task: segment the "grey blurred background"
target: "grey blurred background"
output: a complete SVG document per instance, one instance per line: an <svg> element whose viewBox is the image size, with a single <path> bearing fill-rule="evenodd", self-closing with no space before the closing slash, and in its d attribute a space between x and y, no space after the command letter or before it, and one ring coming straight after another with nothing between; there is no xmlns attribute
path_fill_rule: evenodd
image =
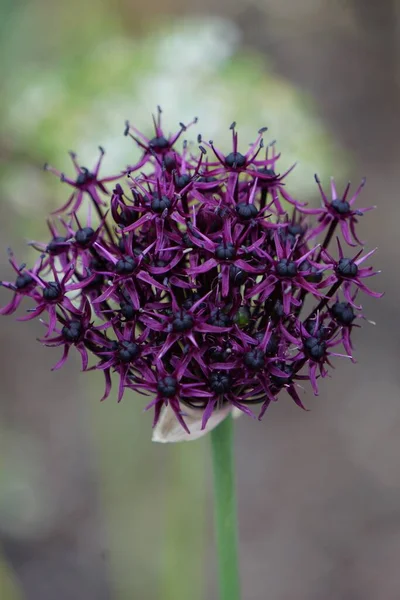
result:
<svg viewBox="0 0 400 600"><path fill-rule="evenodd" d="M9 278L6 248L11 245L21 260L30 256L23 242L46 235L44 221L48 210L65 200L67 190L39 167L46 161L69 170L67 149L77 150L84 165L94 160L98 143L107 147L106 166L111 172L131 161L133 150L121 133L126 117L146 128L157 104L162 104L168 129L198 113L203 134L227 142L229 122L237 119L242 143L247 144L260 126L267 125L283 151L283 165L301 159L290 189L304 200L317 201L312 176L316 170L326 182L334 174L342 187L350 176L355 185L366 174L367 182L361 205L376 204L379 208L362 222L362 235L370 247L380 247L374 263L384 272L373 284L387 293L381 301L364 300L365 312L377 325L366 325L355 334L357 366L342 360L332 380L323 381L319 398L305 397L310 413L301 412L284 396L260 424L243 418L238 422L236 443L243 595L245 600L399 600L400 591L400 438L398 309L399 279L397 240L400 214L398 167L400 156L400 3L396 0L254 0L230 1L154 0L150 5L130 0L71 2L0 0L0 63L2 68L0 110L0 239L0 280ZM43 348L34 339L40 335L40 323L24 324L2 317L0 329L0 600L128 599L199 600L216 598L208 439L167 448L150 444L150 416L142 414L143 400L130 396L117 406L114 396L100 405L103 383L99 374L80 374L75 356L61 372L49 372L58 352ZM5 304L8 294L0 288L0 303Z"/></svg>

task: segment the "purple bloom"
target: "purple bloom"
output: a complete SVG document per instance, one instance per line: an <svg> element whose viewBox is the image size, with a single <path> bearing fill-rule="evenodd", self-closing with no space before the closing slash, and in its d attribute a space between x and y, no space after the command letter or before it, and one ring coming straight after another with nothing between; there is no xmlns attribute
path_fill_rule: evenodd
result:
<svg viewBox="0 0 400 600"><path fill-rule="evenodd" d="M73 346L80 355L83 371L102 371L105 379L104 399L109 396L113 379L117 377L119 402L127 389L151 396L147 409L154 409L154 427L168 410L188 434L196 414L203 430L218 423L218 415L236 409L254 417L254 407L259 406L259 420L285 389L296 404L302 408L299 382L309 381L317 396L319 379L329 375L334 357L353 358L352 333L364 317L355 299L360 291L374 297L382 296L366 287L364 280L378 273L364 264L375 251L363 253L363 249L348 256L338 240L339 257L335 259L327 249L334 234L341 232L344 242L351 247L361 244L356 233L357 217L369 210L352 208L364 181L349 200L349 185L340 198L332 181L332 198L328 200L317 178L323 204L321 208L308 208L287 191L287 177L292 169L280 175L274 142L263 149L263 128L247 151L240 152L236 124L232 125L232 147L227 154L198 138L198 151L183 141L181 152L176 146L187 127L181 123L175 134L167 134L161 123L161 110L154 120L154 137L146 137L128 123L125 131L143 151L137 164L121 170L119 177L100 177L103 150L93 171L80 167L74 154L75 180L49 168L73 189L65 205L49 220L50 240L30 243L41 254L32 267L18 264L11 252L10 261L16 280L2 283L12 294L11 300L0 311L4 316L16 312L25 298L33 304L19 320L41 319L47 330L41 340L46 346L63 348L62 356L53 369L63 367ZM105 186L109 181L116 181L111 194ZM310 312L305 313L305 302L312 301ZM317 224L310 223L310 215L317 215Z"/></svg>
<svg viewBox="0 0 400 600"><path fill-rule="evenodd" d="M77 212L81 205L85 196L88 195L94 203L96 208L102 206L106 206L106 202L99 197L101 193L107 194L107 190L104 184L108 182L113 181L120 178L120 175L103 178L99 178L99 173L104 153L103 148L99 147L100 154L97 163L92 171L85 167L79 165L76 154L72 151L70 154L76 174L76 178L67 177L65 174L52 167L47 164L44 166L45 170L50 171L59 177L61 181L66 183L71 186L74 190L64 205L53 214L60 214L71 208L70 214Z"/></svg>
<svg viewBox="0 0 400 600"><path fill-rule="evenodd" d="M365 184L365 177L361 182L355 193L348 199L350 187L350 183L348 183L342 196L338 197L335 181L331 178L331 200L328 199L321 185L319 178L315 176L316 181L320 191L322 202L321 208L311 209L306 209L303 211L309 214L314 214L319 216L319 225L310 232L308 239L315 238L327 228L330 228L331 236L338 223L344 239L348 245L355 246L364 244L357 238L356 229L358 221L357 217L361 216L376 207L360 208L354 210L353 206Z"/></svg>
<svg viewBox="0 0 400 600"><path fill-rule="evenodd" d="M360 265L376 252L376 249L372 250L362 257L363 248L352 258L344 256L343 250L339 239L337 239L339 258L337 261L324 249L322 253L322 259L330 268L332 272L324 281L319 284L319 287L333 286L336 290L341 286L344 297L348 303L357 308L361 308L354 304L354 298L352 298L352 292L356 286L365 293L375 298L380 298L384 294L373 291L362 282L362 279L372 277L379 273L371 267L360 268Z"/></svg>

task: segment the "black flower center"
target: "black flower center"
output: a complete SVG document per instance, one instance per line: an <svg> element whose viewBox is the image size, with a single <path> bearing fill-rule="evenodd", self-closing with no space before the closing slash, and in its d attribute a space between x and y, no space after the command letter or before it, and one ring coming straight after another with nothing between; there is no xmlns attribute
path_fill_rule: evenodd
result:
<svg viewBox="0 0 400 600"><path fill-rule="evenodd" d="M287 228L283 228L279 230L279 235L283 241L289 241L291 248L295 244L296 240L304 235L305 228L298 224L291 224Z"/></svg>
<svg viewBox="0 0 400 600"><path fill-rule="evenodd" d="M348 258L341 258L338 263L336 270L337 274L343 277L352 278L356 277L358 273L358 266L354 263L352 259Z"/></svg>
<svg viewBox="0 0 400 600"><path fill-rule="evenodd" d="M193 305L196 302L200 299L200 295L196 293L193 293L195 294L191 294L188 298L187 297L184 301L182 305L185 310L189 310Z"/></svg>
<svg viewBox="0 0 400 600"><path fill-rule="evenodd" d="M312 359L317 361L322 359L325 355L326 349L326 342L316 337L310 337L304 340L304 348L308 356Z"/></svg>
<svg viewBox="0 0 400 600"><path fill-rule="evenodd" d="M62 328L62 334L66 341L73 343L78 342L81 337L83 331L81 322L77 321L72 321L67 325Z"/></svg>
<svg viewBox="0 0 400 600"><path fill-rule="evenodd" d="M311 283L321 283L323 276L322 272L318 272L318 269L314 266L312 266L308 260L304 260L299 266L298 271L302 273L309 271L308 275L303 275L305 280Z"/></svg>
<svg viewBox="0 0 400 600"><path fill-rule="evenodd" d="M159 380L157 386L158 391L161 396L168 398L170 398L176 395L177 387L177 380L169 375L164 378Z"/></svg>
<svg viewBox="0 0 400 600"><path fill-rule="evenodd" d="M165 169L169 172L173 171L176 167L176 160L174 155L172 154L168 154L164 156L163 163L165 167Z"/></svg>
<svg viewBox="0 0 400 600"><path fill-rule="evenodd" d="M172 322L172 327L175 332L182 332L190 330L193 326L194 323L193 318L190 314L184 314L176 313Z"/></svg>
<svg viewBox="0 0 400 600"><path fill-rule="evenodd" d="M231 355L231 351L227 352L227 348L223 348L219 346L218 346L211 348L209 351L209 356L211 361L214 362L221 363L226 362Z"/></svg>
<svg viewBox="0 0 400 600"><path fill-rule="evenodd" d="M132 274L135 268L136 264L136 260L132 257L128 255L125 255L124 257L119 260L118 261L115 266L115 270L117 274L124 275L128 275Z"/></svg>
<svg viewBox="0 0 400 600"><path fill-rule="evenodd" d="M247 204L244 202L242 202L236 205L236 211L239 217L244 220L250 220L258 216L258 211L257 207L253 204Z"/></svg>
<svg viewBox="0 0 400 600"><path fill-rule="evenodd" d="M182 189L188 185L190 183L191 179L190 175L186 174L181 174L183 175L177 176L175 178L175 184L178 189Z"/></svg>
<svg viewBox="0 0 400 600"><path fill-rule="evenodd" d="M351 209L350 205L346 200L336 199L331 202L331 205L334 210L340 215L345 215L349 213Z"/></svg>
<svg viewBox="0 0 400 600"><path fill-rule="evenodd" d="M83 186L85 185L94 179L94 175L86 168L85 167L81 167L81 173L77 176L76 183L77 186Z"/></svg>
<svg viewBox="0 0 400 600"><path fill-rule="evenodd" d="M245 166L246 162L246 157L242 154L239 152L232 152L226 156L225 161L226 166L232 168L240 168Z"/></svg>
<svg viewBox="0 0 400 600"><path fill-rule="evenodd" d="M159 213L163 213L166 208L168 210L171 206L171 201L168 197L164 195L164 196L154 198L151 204L151 207L154 212Z"/></svg>
<svg viewBox="0 0 400 600"><path fill-rule="evenodd" d="M278 276L288 278L294 278L297 274L297 267L296 263L287 259L281 259L276 265L275 271Z"/></svg>
<svg viewBox="0 0 400 600"><path fill-rule="evenodd" d="M139 353L139 347L135 342L124 341L119 344L119 347L117 353L118 357L122 362L127 363L131 361L137 357Z"/></svg>
<svg viewBox="0 0 400 600"><path fill-rule="evenodd" d="M231 325L231 320L229 316L221 311L220 309L216 309L212 311L209 321L208 320L209 324L219 327L227 327Z"/></svg>
<svg viewBox="0 0 400 600"><path fill-rule="evenodd" d="M137 213L133 210L132 210L127 207L120 209L120 212L115 211L114 215L115 221L120 225L124 226L128 226L134 223L137 218Z"/></svg>
<svg viewBox="0 0 400 600"><path fill-rule="evenodd" d="M229 373L221 372L213 372L210 377L209 381L210 387L214 392L218 394L222 394L226 393L230 390L232 382L231 377Z"/></svg>
<svg viewBox="0 0 400 600"><path fill-rule="evenodd" d="M244 284L247 278L247 273L232 263L230 266L229 273L230 282L235 286L240 286Z"/></svg>
<svg viewBox="0 0 400 600"><path fill-rule="evenodd" d="M202 176L201 178L200 176L196 183L198 183L203 184L201 183L209 184L213 183L215 185L210 185L203 191L210 192L214 192L218 191L220 184L219 180L216 177L212 176Z"/></svg>
<svg viewBox="0 0 400 600"><path fill-rule="evenodd" d="M265 363L263 351L262 353L260 350L255 349L244 354L243 360L245 365L250 369L255 371L259 370L263 368Z"/></svg>
<svg viewBox="0 0 400 600"><path fill-rule="evenodd" d="M15 283L15 287L19 290L24 290L34 284L34 279L27 273L22 273L17 276Z"/></svg>
<svg viewBox="0 0 400 600"><path fill-rule="evenodd" d="M216 249L215 252L216 257L220 260L232 260L234 259L236 255L236 251L235 247L232 243L229 243L225 244L219 244Z"/></svg>
<svg viewBox="0 0 400 600"><path fill-rule="evenodd" d="M149 143L149 147L156 152L158 152L166 149L169 148L169 141L163 136L158 136L160 137L155 137L151 139Z"/></svg>
<svg viewBox="0 0 400 600"><path fill-rule="evenodd" d="M186 247L190 248L194 248L197 247L193 242L188 233L187 232L182 236L182 240ZM197 232L193 231L191 231L191 235L197 239L201 239L201 238Z"/></svg>
<svg viewBox="0 0 400 600"><path fill-rule="evenodd" d="M64 253L66 249L65 244L67 240L67 238L62 236L55 236L50 242L47 246L47 249L46 247L48 253L54 255L58 255Z"/></svg>
<svg viewBox="0 0 400 600"><path fill-rule="evenodd" d="M313 337L318 339L319 340L323 337L324 337L327 332L327 328L321 326L317 326L317 322L316 319L308 319L304 322L304 326L307 332Z"/></svg>
<svg viewBox="0 0 400 600"><path fill-rule="evenodd" d="M350 304L345 302L336 302L331 308L331 313L335 320L341 325L348 326L353 322L356 317L354 310Z"/></svg>
<svg viewBox="0 0 400 600"><path fill-rule="evenodd" d="M275 178L276 176L276 175L275 171L271 168L262 167L257 170L261 175L267 176L265 177Z"/></svg>
<svg viewBox="0 0 400 600"><path fill-rule="evenodd" d="M270 168L263 167L258 169L258 173L262 176L258 180L258 185L260 189L268 191L271 187L275 185L277 180L277 176L274 170Z"/></svg>
<svg viewBox="0 0 400 600"><path fill-rule="evenodd" d="M48 281L47 286L43 291L43 298L47 301L51 302L55 301L59 299L61 295L61 290L60 286L57 282L53 281L54 282L49 282Z"/></svg>
<svg viewBox="0 0 400 600"><path fill-rule="evenodd" d="M300 235L300 236L303 235L305 230L303 226L295 223L288 226L287 230L291 235L295 236Z"/></svg>
<svg viewBox="0 0 400 600"><path fill-rule="evenodd" d="M136 312L133 306L130 302L126 301L121 301L120 306L121 313L125 319L130 320L134 319Z"/></svg>
<svg viewBox="0 0 400 600"><path fill-rule="evenodd" d="M96 273L94 277L84 288L91 289L97 289L103 285L104 281L104 277L101 273ZM104 270L108 267L100 260L94 258L91 260L89 268L91 272L100 270ZM81 281L84 278L80 278Z"/></svg>
<svg viewBox="0 0 400 600"><path fill-rule="evenodd" d="M268 341L266 346L265 353L267 356L271 356L275 355L278 349L278 339L276 335L275 334L271 334ZM265 334L262 332L258 332L255 336L256 339L261 343L263 339Z"/></svg>
<svg viewBox="0 0 400 600"><path fill-rule="evenodd" d="M273 365L278 369L284 373L286 373L286 376L283 376L271 374L271 380L275 385L280 386L290 383L291 379L293 375L293 369L291 365L287 363L281 362L283 361L278 361Z"/></svg>
<svg viewBox="0 0 400 600"><path fill-rule="evenodd" d="M91 227L85 227L78 230L75 235L75 240L78 245L84 247L88 246L91 242L95 232Z"/></svg>

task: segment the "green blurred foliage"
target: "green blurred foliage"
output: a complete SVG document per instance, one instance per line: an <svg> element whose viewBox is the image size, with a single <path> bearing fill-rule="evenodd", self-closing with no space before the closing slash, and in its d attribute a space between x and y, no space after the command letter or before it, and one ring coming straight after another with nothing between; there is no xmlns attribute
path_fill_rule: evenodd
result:
<svg viewBox="0 0 400 600"><path fill-rule="evenodd" d="M20 216L13 224L13 234L31 239L45 235L44 217L49 209L66 200L67 190L54 177L39 170L45 160L68 173L72 170L66 150L75 149L84 164L90 166L96 158L99 143L106 148L105 171L118 171L137 157L130 139L122 136L125 118L149 133L151 126L150 115L159 103L164 109L167 130L197 115L201 121L188 135L194 140L198 132L229 148L229 123L238 121L240 142L246 148L262 125L270 127L265 141L277 138L284 169L298 159L301 163L292 179L292 191L305 200L314 196L313 172L326 177L333 167L343 173L341 152L324 129L310 100L274 73L261 57L242 50L237 30L224 20L186 20L153 24L148 31L131 32L116 11L105 2L56 3L1 0L0 54L3 65L0 116L3 127L0 137L0 152L4 159L0 172L2 202L8 202L11 212ZM109 561L116 597L122 600L134 597L159 598L166 600L203 599L206 505L206 440L175 447L153 446L150 441L150 416L142 416L143 401L130 397L117 407L112 398L100 407L100 376L86 376L81 395L88 398L93 424L92 436L98 462L102 503L110 549ZM0 598L14 600L9 575L0 570Z"/></svg>

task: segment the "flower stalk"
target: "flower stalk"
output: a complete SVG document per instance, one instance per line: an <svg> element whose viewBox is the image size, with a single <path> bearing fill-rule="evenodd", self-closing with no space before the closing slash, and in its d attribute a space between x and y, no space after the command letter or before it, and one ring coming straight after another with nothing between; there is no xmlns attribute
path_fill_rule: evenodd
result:
<svg viewBox="0 0 400 600"><path fill-rule="evenodd" d="M226 419L211 432L212 460L213 467L215 516L214 527L216 538L220 600L241 600L238 552L238 526L234 460L233 427L233 418L230 414Z"/></svg>

